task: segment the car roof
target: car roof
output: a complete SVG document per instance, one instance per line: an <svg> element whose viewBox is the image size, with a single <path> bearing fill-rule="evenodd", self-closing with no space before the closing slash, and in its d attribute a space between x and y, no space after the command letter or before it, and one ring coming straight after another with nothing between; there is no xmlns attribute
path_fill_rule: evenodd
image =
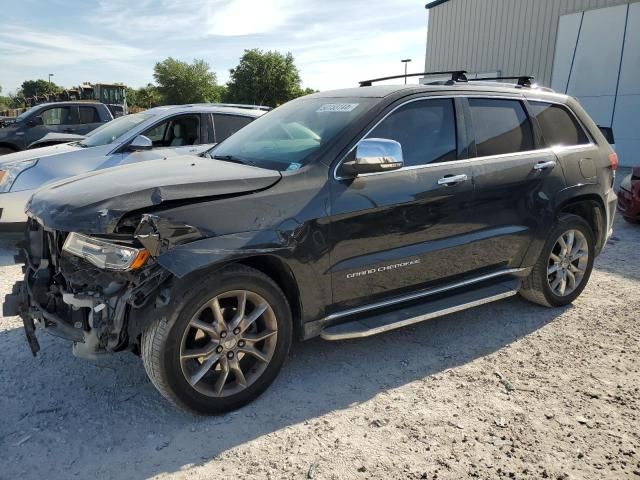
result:
<svg viewBox="0 0 640 480"><path fill-rule="evenodd" d="M147 113L157 114L176 113L188 113L192 112L205 113L222 113L254 117L256 118L268 112L265 107L243 106L227 106L216 104L188 104L186 105L171 105L155 107L145 111Z"/></svg>
<svg viewBox="0 0 640 480"><path fill-rule="evenodd" d="M65 106L88 105L102 105L102 103L100 102L88 100L78 100L74 101L49 102L36 105L32 108L37 108L55 106Z"/></svg>
<svg viewBox="0 0 640 480"><path fill-rule="evenodd" d="M325 91L316 93L308 96L314 98L382 98L390 96L409 95L423 93L433 93L434 95L453 94L473 95L486 93L496 95L502 94L517 95L528 97L533 96L537 98L547 98L551 100L564 101L569 97L565 95L556 93L548 89L537 87L519 87L514 85L491 82L457 82L452 84L442 85L378 85Z"/></svg>

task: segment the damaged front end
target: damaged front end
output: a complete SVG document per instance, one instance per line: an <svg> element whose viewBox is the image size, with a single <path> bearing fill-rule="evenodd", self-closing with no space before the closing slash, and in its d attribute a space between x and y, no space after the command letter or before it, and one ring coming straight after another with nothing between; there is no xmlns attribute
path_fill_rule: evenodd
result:
<svg viewBox="0 0 640 480"><path fill-rule="evenodd" d="M72 341L74 355L85 358L94 358L100 354L135 348L141 327L127 325L132 312L143 309L150 301L164 303L161 287L172 275L156 263L145 246L131 234L116 234L105 236L87 236L47 229L32 218L27 224L26 239L22 242L16 261L24 264L24 280L15 284L12 293L6 296L3 308L3 316L18 316L22 318L30 348L35 356L40 348L35 333L36 326L52 334ZM148 237L143 237L149 245L153 244Z"/></svg>

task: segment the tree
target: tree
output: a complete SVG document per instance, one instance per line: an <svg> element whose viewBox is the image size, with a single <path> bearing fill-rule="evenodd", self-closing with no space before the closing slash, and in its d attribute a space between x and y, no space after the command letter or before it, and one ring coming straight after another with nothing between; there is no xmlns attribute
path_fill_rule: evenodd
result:
<svg viewBox="0 0 640 480"><path fill-rule="evenodd" d="M40 79L36 80L28 80L24 81L21 85L22 95L26 98L51 94L58 94L63 92L63 88L59 86L54 83L49 84L47 80Z"/></svg>
<svg viewBox="0 0 640 480"><path fill-rule="evenodd" d="M228 100L232 102L265 105L275 107L292 99L308 93L302 89L300 76L291 53L283 54L277 51L264 51L260 49L251 49L244 52L237 67L230 70L230 79L228 83Z"/></svg>
<svg viewBox="0 0 640 480"><path fill-rule="evenodd" d="M220 102L220 90L217 84L217 78L215 73L211 71L209 66L204 60L196 59L190 64L169 57L165 60L156 64L154 68L154 77L158 85L157 89L165 103L170 104L201 103Z"/></svg>

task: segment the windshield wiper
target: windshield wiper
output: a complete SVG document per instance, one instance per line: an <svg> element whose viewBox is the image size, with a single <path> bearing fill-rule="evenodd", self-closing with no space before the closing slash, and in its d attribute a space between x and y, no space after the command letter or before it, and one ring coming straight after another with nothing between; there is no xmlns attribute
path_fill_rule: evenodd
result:
<svg viewBox="0 0 640 480"><path fill-rule="evenodd" d="M226 161L239 164L246 165L250 164L252 163L233 156L231 155L213 155L213 159Z"/></svg>

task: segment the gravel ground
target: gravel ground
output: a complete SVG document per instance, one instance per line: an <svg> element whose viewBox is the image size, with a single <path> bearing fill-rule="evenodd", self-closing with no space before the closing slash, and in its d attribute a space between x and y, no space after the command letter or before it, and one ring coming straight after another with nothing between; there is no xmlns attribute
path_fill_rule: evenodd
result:
<svg viewBox="0 0 640 480"><path fill-rule="evenodd" d="M179 412L162 399L146 378L140 360L131 354L109 356L94 363L73 358L68 343L40 333L41 353L34 359L28 351L20 323L16 318L0 318L0 479L27 478L232 478L454 478L640 478L639 397L640 226L628 225L618 217L614 237L598 260L588 288L572 307L552 310L532 305L517 297L369 339L337 343L314 340L296 345L280 377L259 400L237 412L214 418L198 418ZM19 267L11 265L10 249L0 249L0 299L19 276Z"/></svg>

